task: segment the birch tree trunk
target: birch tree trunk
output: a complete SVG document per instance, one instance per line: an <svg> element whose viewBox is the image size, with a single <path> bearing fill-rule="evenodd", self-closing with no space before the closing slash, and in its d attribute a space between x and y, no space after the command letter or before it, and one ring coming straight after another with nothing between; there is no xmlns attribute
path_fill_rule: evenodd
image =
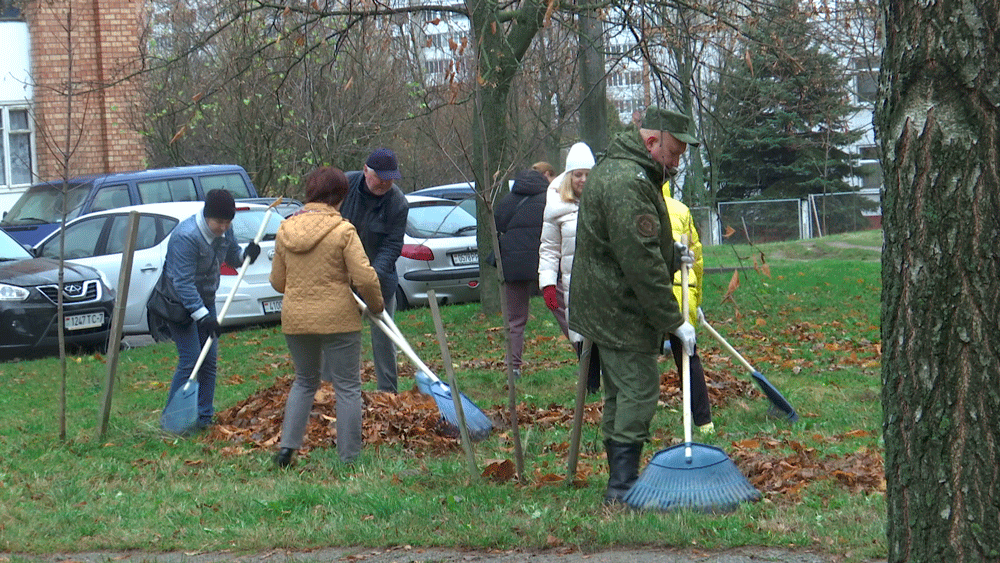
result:
<svg viewBox="0 0 1000 563"><path fill-rule="evenodd" d="M1000 560L1000 246L1000 182L997 175L1000 162L1000 25L1000 3L996 0L881 0L886 44L881 67L881 96L875 119L884 169L883 222L884 232L882 316L884 433L886 446L887 530L890 563L993 562Z"/></svg>

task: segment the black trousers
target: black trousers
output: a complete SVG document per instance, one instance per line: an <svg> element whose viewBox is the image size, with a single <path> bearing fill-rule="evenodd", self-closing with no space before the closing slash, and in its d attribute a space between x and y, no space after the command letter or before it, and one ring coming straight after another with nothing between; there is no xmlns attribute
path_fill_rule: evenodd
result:
<svg viewBox="0 0 1000 563"><path fill-rule="evenodd" d="M694 353L690 358L690 370L691 402L693 422L696 426L701 426L711 422L711 408L703 368L696 348ZM670 340L672 353L678 370L678 374L680 375L683 358L683 344L677 336L671 335Z"/></svg>
<svg viewBox="0 0 1000 563"><path fill-rule="evenodd" d="M587 386L588 393L592 393L596 392L600 389L601 379L601 368L599 351L597 345L592 343L589 361L589 366ZM582 355L582 342L573 342L578 358Z"/></svg>

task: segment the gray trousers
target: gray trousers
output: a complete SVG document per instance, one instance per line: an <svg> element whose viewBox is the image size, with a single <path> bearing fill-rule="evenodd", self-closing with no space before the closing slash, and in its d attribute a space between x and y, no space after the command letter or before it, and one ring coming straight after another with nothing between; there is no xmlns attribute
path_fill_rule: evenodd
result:
<svg viewBox="0 0 1000 563"><path fill-rule="evenodd" d="M286 334L285 339L295 365L296 377L287 397L280 447L300 450L315 396L322 379L331 382L335 388L336 408L337 451L342 462L349 463L356 459L362 449L362 405L360 371L360 359L361 343L360 332L334 334Z"/></svg>
<svg viewBox="0 0 1000 563"><path fill-rule="evenodd" d="M377 391L397 393L397 375L396 350L395 345L389 337L380 329L369 321L371 328L371 338L373 359L377 378ZM391 298L384 302L384 308L390 317L394 316L397 295L393 294Z"/></svg>
<svg viewBox="0 0 1000 563"><path fill-rule="evenodd" d="M505 360L506 364L513 369L521 369L524 340L524 333L527 321L530 315L530 297L537 289L537 281L533 280L526 281L510 281L502 283L507 303L508 345Z"/></svg>

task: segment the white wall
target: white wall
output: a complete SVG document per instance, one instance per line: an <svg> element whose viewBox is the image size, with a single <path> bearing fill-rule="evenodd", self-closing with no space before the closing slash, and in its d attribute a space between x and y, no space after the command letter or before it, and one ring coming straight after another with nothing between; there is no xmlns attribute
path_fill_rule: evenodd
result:
<svg viewBox="0 0 1000 563"><path fill-rule="evenodd" d="M0 91L0 106L15 105L21 107L30 104L33 99L33 89L30 82L30 41L27 24L23 22L0 22ZM0 214L8 210L18 198L23 190L10 190L0 187Z"/></svg>
<svg viewBox="0 0 1000 563"><path fill-rule="evenodd" d="M30 102L33 98L33 92L30 82L30 42L27 24L23 22L0 22L0 53L4 54L0 58L0 104L21 103Z"/></svg>

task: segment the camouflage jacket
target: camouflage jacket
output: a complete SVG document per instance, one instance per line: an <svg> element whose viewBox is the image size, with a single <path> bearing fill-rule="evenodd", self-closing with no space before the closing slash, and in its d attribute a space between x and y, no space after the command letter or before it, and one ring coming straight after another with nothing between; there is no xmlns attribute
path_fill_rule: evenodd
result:
<svg viewBox="0 0 1000 563"><path fill-rule="evenodd" d="M581 197L577 228L577 237L570 292L571 311L569 327L590 339L600 347L646 353L658 353L667 334L678 327L683 320L672 290L674 255L671 225L661 189L664 180L661 166L651 158L636 129L632 128L616 137L609 147L606 155L591 171Z"/></svg>

